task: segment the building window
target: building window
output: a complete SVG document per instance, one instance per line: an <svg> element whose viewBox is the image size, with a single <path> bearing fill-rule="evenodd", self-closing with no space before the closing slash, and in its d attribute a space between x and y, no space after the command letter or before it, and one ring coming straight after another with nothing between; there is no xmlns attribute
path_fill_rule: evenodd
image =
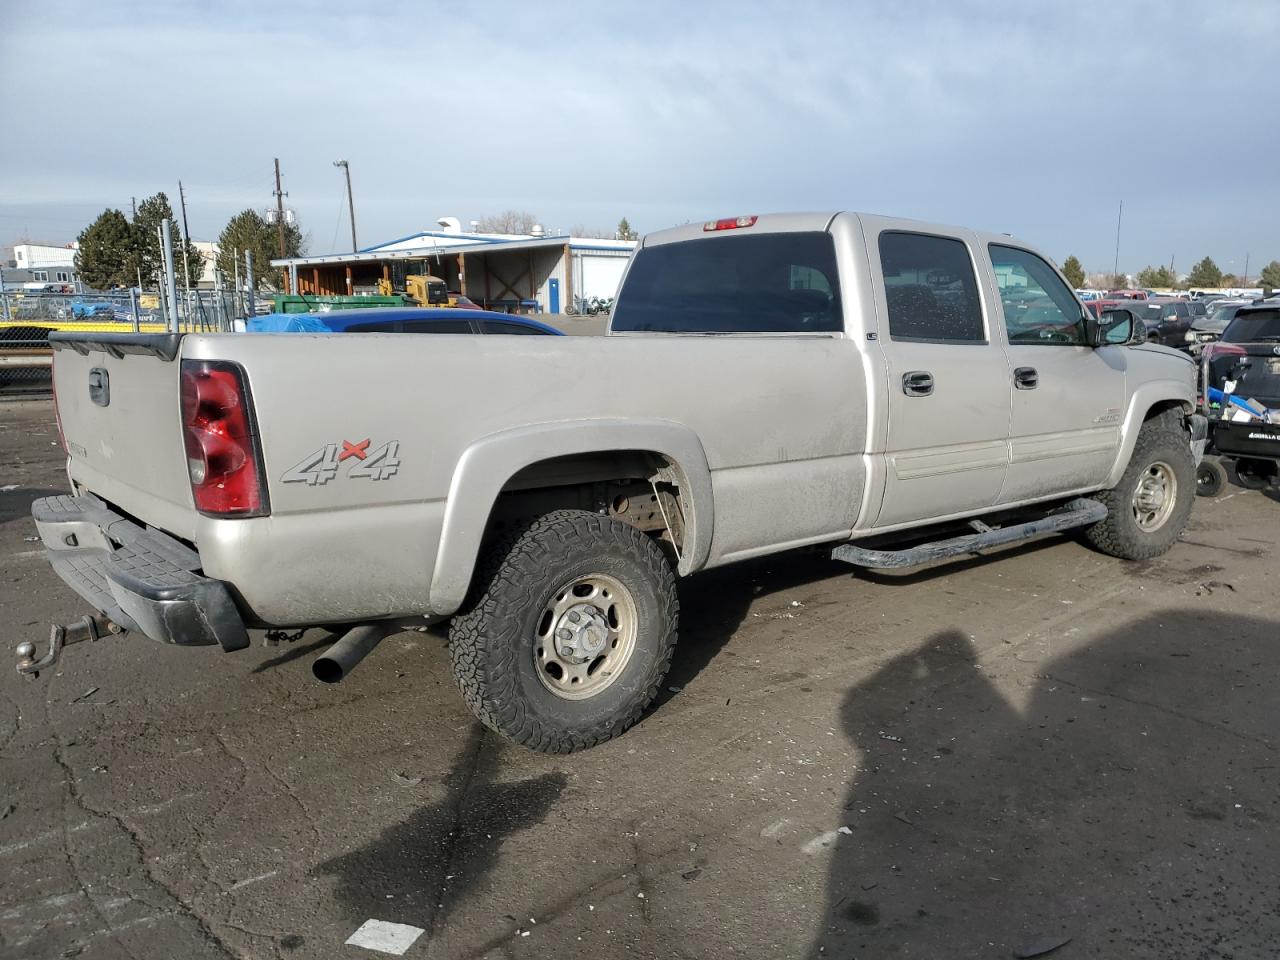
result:
<svg viewBox="0 0 1280 960"><path fill-rule="evenodd" d="M33 271L34 280L38 282L48 282L48 275L47 271Z"/></svg>
<svg viewBox="0 0 1280 960"><path fill-rule="evenodd" d="M56 278L57 282L67 283L70 282L70 277L68 273L64 271L58 271L56 274Z"/></svg>

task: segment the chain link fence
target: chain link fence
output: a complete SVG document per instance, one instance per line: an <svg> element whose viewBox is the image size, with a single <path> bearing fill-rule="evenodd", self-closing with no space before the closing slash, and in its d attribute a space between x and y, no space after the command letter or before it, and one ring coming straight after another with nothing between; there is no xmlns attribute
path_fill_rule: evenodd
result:
<svg viewBox="0 0 1280 960"><path fill-rule="evenodd" d="M52 358L48 334L58 330L93 332L165 332L171 328L163 294L154 292L119 291L102 294L68 294L7 290L0 294L0 396L47 395L51 389L50 375ZM175 327L181 332L227 332L243 328L243 321L250 308L242 294L231 291L192 291L179 294ZM253 313L270 311L271 300L255 299Z"/></svg>

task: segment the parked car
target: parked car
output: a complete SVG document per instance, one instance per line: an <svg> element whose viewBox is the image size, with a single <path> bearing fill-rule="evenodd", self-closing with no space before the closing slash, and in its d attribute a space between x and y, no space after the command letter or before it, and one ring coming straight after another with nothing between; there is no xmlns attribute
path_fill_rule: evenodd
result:
<svg viewBox="0 0 1280 960"><path fill-rule="evenodd" d="M1184 338L1190 353L1196 357L1200 356L1203 346L1218 339L1241 307L1248 305L1251 301L1241 300L1220 300L1212 303L1204 317L1193 320Z"/></svg>
<svg viewBox="0 0 1280 960"><path fill-rule="evenodd" d="M1084 305L1097 318L1105 313L1117 311L1131 315L1140 329L1145 330L1145 340L1182 349L1186 347L1186 334L1190 321L1190 304L1186 301L1164 298L1147 300L1131 299L1108 299L1088 302Z"/></svg>
<svg viewBox="0 0 1280 960"><path fill-rule="evenodd" d="M1186 335L1191 325L1191 308L1188 300L1169 298L1151 298L1141 302L1140 317L1146 327L1149 341L1183 349L1187 346Z"/></svg>
<svg viewBox="0 0 1280 960"><path fill-rule="evenodd" d="M1107 291L1106 298L1116 300L1145 300L1149 298L1149 294L1146 290L1138 289L1123 289Z"/></svg>
<svg viewBox="0 0 1280 960"><path fill-rule="evenodd" d="M1051 261L1010 236L846 212L733 217L649 234L630 259L605 337L404 337L397 340L355 332L372 311L348 311L343 336L54 335L54 381L72 494L36 500L32 512L52 566L100 615L63 630L44 657L20 643L18 668L30 674L53 663L59 643L114 627L172 643L248 647L247 629L342 625L347 632L312 668L321 679L338 680L389 633L449 618L451 666L465 702L483 723L509 740L545 752L569 752L607 741L636 722L660 689L673 655L678 615L676 577L800 547L826 545L833 559L862 567L905 567L1072 528L1109 555L1143 561L1168 551L1187 525L1207 423L1196 410L1195 366L1186 356L1134 340L1129 314L1090 318Z"/></svg>
<svg viewBox="0 0 1280 960"><path fill-rule="evenodd" d="M251 333L307 332L332 333L390 333L546 335L561 336L562 332L546 324L524 317L488 311L452 308L392 307L305 313L274 313L251 319L246 330Z"/></svg>

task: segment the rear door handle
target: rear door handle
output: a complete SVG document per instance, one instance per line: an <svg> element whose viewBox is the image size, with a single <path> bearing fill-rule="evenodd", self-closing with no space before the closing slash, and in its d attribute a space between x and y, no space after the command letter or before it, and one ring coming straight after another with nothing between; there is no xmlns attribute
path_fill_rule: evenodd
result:
<svg viewBox="0 0 1280 960"><path fill-rule="evenodd" d="M1028 390L1035 389L1038 385L1038 373L1035 368L1029 367L1019 367L1014 370L1015 387L1020 390Z"/></svg>
<svg viewBox="0 0 1280 960"><path fill-rule="evenodd" d="M924 371L912 371L904 374L902 378L902 390L907 396L920 397L932 395L934 387L934 380L931 373Z"/></svg>

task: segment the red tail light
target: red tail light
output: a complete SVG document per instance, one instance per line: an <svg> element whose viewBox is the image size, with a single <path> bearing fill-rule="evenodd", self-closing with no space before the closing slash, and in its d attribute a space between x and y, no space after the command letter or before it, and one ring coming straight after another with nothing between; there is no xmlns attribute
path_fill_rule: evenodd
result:
<svg viewBox="0 0 1280 960"><path fill-rule="evenodd" d="M242 368L237 364L221 361L182 361L181 400L183 428L189 473L196 509L207 515L245 517L262 516L269 513L265 479L247 383Z"/></svg>
<svg viewBox="0 0 1280 960"><path fill-rule="evenodd" d="M705 232L719 231L754 226L758 219L758 216L753 215L733 218L727 218L706 222L703 228Z"/></svg>
<svg viewBox="0 0 1280 960"><path fill-rule="evenodd" d="M1217 341L1205 344L1202 353L1202 359L1211 360L1227 356L1247 356L1247 350L1243 347L1236 344Z"/></svg>

